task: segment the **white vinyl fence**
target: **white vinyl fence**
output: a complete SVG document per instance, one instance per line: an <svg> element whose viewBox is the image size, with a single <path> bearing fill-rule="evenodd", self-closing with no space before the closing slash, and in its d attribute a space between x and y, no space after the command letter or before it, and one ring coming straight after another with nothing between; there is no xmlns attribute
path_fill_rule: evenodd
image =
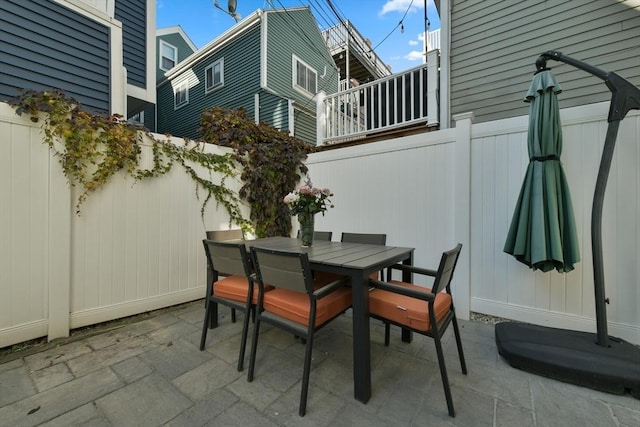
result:
<svg viewBox="0 0 640 427"><path fill-rule="evenodd" d="M577 221L582 260L569 274L534 272L501 251L528 161L526 142L527 116L474 125L472 114L456 116L456 128L315 153L307 160L313 184L333 190L335 207L316 219L316 229L332 231L337 241L342 231L386 233L390 245L415 247L414 264L435 268L442 252L460 241L464 246L454 281L454 296L459 316L467 319L471 311L551 326L595 332L595 324L590 231L591 202L607 124L608 103L562 110L564 149L562 157L571 190ZM178 168L167 177L136 183L117 178L104 189L88 198L79 217L73 215L74 191L70 191L56 160L41 143L39 128L0 102L0 343L0 347L42 336L61 337L73 328L201 298L204 294L205 267L201 241L206 229L227 229L226 215L210 206L203 226L193 184ZM640 113L632 112L622 121L605 199L603 225L605 281L610 334L640 345Z"/></svg>
<svg viewBox="0 0 640 427"><path fill-rule="evenodd" d="M70 190L57 159L42 142L40 125L18 116L4 102L0 104L0 347L43 336L54 338L68 335L69 329L80 327L202 298L205 292L205 259L201 241L207 230L228 229L228 217L222 209L217 211L214 200L210 203L203 223L193 181L176 164L168 176L140 182L117 175L105 188L89 196L82 206L80 216L74 215L77 191ZM150 146L143 146L143 161L151 162ZM207 147L210 152L222 148Z"/></svg>
<svg viewBox="0 0 640 427"><path fill-rule="evenodd" d="M335 241L342 231L388 233L388 244L415 247L415 264L435 268L442 251L460 242L464 245L455 278L454 296L460 317L468 317L470 311L549 326L596 332L590 228L593 195L607 124L608 102L562 110L564 145L562 159L570 186L576 217L582 261L569 274L534 272L502 251L528 160L526 141L528 120L527 116L487 123L472 124L472 114L456 116L456 128L313 154L308 162L313 183L335 191L335 208L316 218L316 229L333 231ZM607 307L610 334L638 344L640 340L640 113L632 112L622 121L606 193L602 227L606 293L611 302Z"/></svg>

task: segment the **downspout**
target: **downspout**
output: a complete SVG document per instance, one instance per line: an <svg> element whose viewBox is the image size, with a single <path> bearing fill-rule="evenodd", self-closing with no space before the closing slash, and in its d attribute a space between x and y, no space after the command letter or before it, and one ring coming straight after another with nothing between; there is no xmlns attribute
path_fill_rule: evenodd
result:
<svg viewBox="0 0 640 427"><path fill-rule="evenodd" d="M260 19L261 23L260 28L260 70L260 82L261 88L266 90L268 88L267 73L267 44L268 40L267 33L267 14L260 12Z"/></svg>
<svg viewBox="0 0 640 427"><path fill-rule="evenodd" d="M440 79L439 95L440 109L440 129L446 129L450 128L450 74L451 40L451 2L454 0L441 0L441 20L441 38Z"/></svg>

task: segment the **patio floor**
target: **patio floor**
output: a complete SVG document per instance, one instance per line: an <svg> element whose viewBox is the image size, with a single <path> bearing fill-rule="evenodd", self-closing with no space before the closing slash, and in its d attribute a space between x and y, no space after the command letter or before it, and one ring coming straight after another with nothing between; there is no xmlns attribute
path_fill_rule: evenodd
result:
<svg viewBox="0 0 640 427"><path fill-rule="evenodd" d="M242 321L231 323L228 309L221 307L220 327L209 332L206 350L200 353L198 347L204 310L202 300L137 317L135 322L120 322L78 334L69 339L4 355L0 359L0 426L110 426L201 426L271 426L290 425L329 426L597 426L640 426L640 401L628 395L621 396L603 393L547 379L511 368L498 354L494 342L493 325L475 321L461 321L461 332L469 374L462 376L451 327L445 337L445 348L457 417L449 418L432 340L416 335L411 345L401 342L399 329L392 330L392 346L383 347L383 324L372 320L372 397L366 405L354 400L351 364L351 320L348 312L316 335L306 417L297 416L302 370L303 346L291 335L264 325L260 341L254 382L246 382L246 370L238 373L235 367Z"/></svg>

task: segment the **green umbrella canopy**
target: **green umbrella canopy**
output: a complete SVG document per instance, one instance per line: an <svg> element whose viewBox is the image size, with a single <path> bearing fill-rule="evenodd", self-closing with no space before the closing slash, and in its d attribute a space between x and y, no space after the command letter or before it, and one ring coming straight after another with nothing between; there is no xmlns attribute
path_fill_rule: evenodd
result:
<svg viewBox="0 0 640 427"><path fill-rule="evenodd" d="M504 247L504 251L531 268L546 272L555 269L560 272L569 272L580 259L573 209L568 185L560 158L562 150L562 133L557 96L562 90L549 70L536 73L524 101L530 103L529 125L527 142L530 161L528 165Z"/></svg>

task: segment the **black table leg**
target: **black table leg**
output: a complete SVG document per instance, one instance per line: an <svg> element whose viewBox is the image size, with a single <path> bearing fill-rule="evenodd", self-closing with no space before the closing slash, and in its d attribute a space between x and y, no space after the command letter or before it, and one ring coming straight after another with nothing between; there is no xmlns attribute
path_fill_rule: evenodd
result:
<svg viewBox="0 0 640 427"><path fill-rule="evenodd" d="M409 329L402 328L402 341L407 343L411 343L413 338L412 331L408 330ZM413 283L413 274L404 270L402 273L402 282ZM407 259L403 261L403 264L408 265L413 265L413 253L411 253L411 256Z"/></svg>
<svg viewBox="0 0 640 427"><path fill-rule="evenodd" d="M354 386L354 398L365 404L370 398L371 394L370 340L369 316L368 299L368 276L361 271L354 271L351 276L353 297L352 311L353 319L353 364Z"/></svg>

